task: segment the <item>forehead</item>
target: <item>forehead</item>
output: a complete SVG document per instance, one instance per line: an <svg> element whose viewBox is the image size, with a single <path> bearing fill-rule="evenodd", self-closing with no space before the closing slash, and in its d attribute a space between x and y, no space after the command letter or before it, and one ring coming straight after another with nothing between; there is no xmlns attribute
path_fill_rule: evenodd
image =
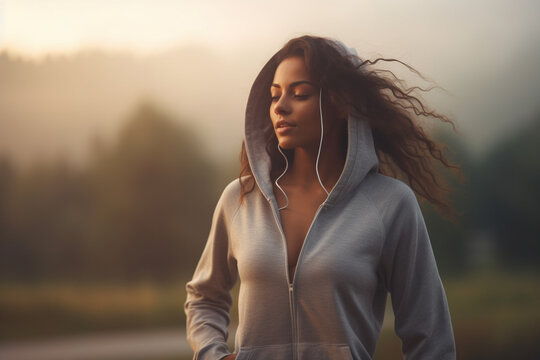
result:
<svg viewBox="0 0 540 360"><path fill-rule="evenodd" d="M275 72L274 76L273 83L283 85L294 82L303 80L310 81L312 80L304 61L302 57L290 57L283 60L278 66Z"/></svg>

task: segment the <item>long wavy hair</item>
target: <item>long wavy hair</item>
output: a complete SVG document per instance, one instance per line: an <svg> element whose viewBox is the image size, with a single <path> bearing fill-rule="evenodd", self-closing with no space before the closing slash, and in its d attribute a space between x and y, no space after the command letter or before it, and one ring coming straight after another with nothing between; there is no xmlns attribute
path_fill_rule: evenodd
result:
<svg viewBox="0 0 540 360"><path fill-rule="evenodd" d="M273 72L285 58L298 56L303 58L307 68L314 81L325 90L328 95L327 105L334 108L345 105L353 107L367 119L372 129L375 149L379 160L379 172L406 182L418 196L432 203L442 216L456 221L456 211L446 198L451 190L436 168L441 165L445 168L461 173L460 167L450 162L443 153L444 145L436 141L426 133L419 123L419 117L433 118L451 124L455 132L455 126L451 119L427 107L416 93L420 91L430 91L417 86L407 87L391 70L377 69L374 65L380 62L397 62L424 79L418 71L400 60L389 58L378 58L374 60L363 60L353 55L343 56L336 47L334 42L325 38L306 35L289 40L274 56L275 60ZM284 165L284 160L277 150L277 138L271 125L263 130L267 141L266 150L271 159L271 177L275 176ZM243 140L240 154L241 170L239 176L241 187L241 202L245 195L254 189L255 183ZM268 91L268 107L271 102L271 95Z"/></svg>

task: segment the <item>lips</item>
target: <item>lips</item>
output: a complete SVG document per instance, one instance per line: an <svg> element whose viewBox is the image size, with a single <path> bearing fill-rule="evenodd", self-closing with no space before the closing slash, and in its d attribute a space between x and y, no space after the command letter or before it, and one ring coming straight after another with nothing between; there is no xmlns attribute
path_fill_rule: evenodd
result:
<svg viewBox="0 0 540 360"><path fill-rule="evenodd" d="M295 130L293 130L296 125L292 123L282 120L281 120L276 123L276 133L280 136L285 136Z"/></svg>
<svg viewBox="0 0 540 360"><path fill-rule="evenodd" d="M276 123L276 129L288 127L293 127L296 126L292 123L282 120L281 120Z"/></svg>

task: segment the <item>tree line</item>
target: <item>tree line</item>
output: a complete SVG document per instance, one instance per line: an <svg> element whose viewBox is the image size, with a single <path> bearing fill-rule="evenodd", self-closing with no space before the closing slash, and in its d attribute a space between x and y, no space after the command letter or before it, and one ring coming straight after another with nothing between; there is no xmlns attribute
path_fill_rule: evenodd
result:
<svg viewBox="0 0 540 360"><path fill-rule="evenodd" d="M149 102L139 104L113 142L108 143L96 138L92 144L91 160L82 168L75 167L64 158L39 163L23 171L6 156L0 158L0 281L112 281L125 282L147 280L164 282L184 278L192 273L208 235L213 209L223 188L237 173L236 165L215 163L205 156L195 133ZM536 203L540 196L540 117L528 127L499 145L480 161L472 161L453 136L445 139L456 152L453 160L461 164L465 175L465 183L452 183L456 189L452 201L462 213L458 226L442 219L428 206L423 205L427 224L441 273L463 273L475 266L475 258L470 254L491 251L498 266L521 267L538 270L540 255L538 237L540 224ZM487 248L471 247L479 238L488 244Z"/></svg>

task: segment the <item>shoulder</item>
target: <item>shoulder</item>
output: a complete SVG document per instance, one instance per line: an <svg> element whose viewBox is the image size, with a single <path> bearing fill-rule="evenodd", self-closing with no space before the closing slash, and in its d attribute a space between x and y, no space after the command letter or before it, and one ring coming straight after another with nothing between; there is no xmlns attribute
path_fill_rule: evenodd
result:
<svg viewBox="0 0 540 360"><path fill-rule="evenodd" d="M238 178L236 178L228 183L224 188L217 203L216 208L216 212L223 213L229 216L233 216L237 210L240 204L240 197L241 189L240 182Z"/></svg>
<svg viewBox="0 0 540 360"><path fill-rule="evenodd" d="M257 206L257 202L254 202L254 198L260 200L265 198L260 193L251 175L247 175L240 178L236 178L228 183L223 190L218 203L216 210L220 209L226 213L228 219L231 221L235 218L240 211L241 208L246 208L249 204ZM247 189L247 193L244 191L243 186Z"/></svg>
<svg viewBox="0 0 540 360"><path fill-rule="evenodd" d="M224 197L229 200L232 200L232 198L239 198L241 189L240 181L239 178L235 178L235 179L229 182L225 187L222 193L222 197Z"/></svg>
<svg viewBox="0 0 540 360"><path fill-rule="evenodd" d="M418 203L414 192L409 185L398 179L378 173L370 173L362 184L360 191L374 203L377 207L394 207L400 205L412 205Z"/></svg>
<svg viewBox="0 0 540 360"><path fill-rule="evenodd" d="M407 184L400 180L378 173L370 173L362 183L360 191L372 204L377 210L386 229L392 227L397 223L408 222L421 215L420 208L415 193Z"/></svg>

